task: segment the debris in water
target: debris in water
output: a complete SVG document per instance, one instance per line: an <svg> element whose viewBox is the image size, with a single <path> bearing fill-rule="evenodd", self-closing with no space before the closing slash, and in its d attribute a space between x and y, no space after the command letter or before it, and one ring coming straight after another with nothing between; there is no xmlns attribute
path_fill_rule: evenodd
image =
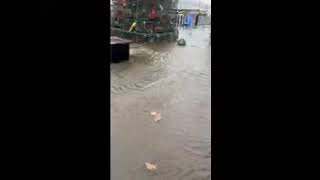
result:
<svg viewBox="0 0 320 180"><path fill-rule="evenodd" d="M154 121L157 122L160 120L161 120L161 114L160 113L158 114L154 117Z"/></svg>
<svg viewBox="0 0 320 180"><path fill-rule="evenodd" d="M147 169L152 171L157 169L157 165L155 164L150 163L146 162L145 165Z"/></svg>
<svg viewBox="0 0 320 180"><path fill-rule="evenodd" d="M161 120L161 114L157 112L152 112L150 113L153 117L154 115L154 121L157 122L160 120Z"/></svg>
<svg viewBox="0 0 320 180"><path fill-rule="evenodd" d="M179 41L178 39L178 45L181 46L185 46L186 45L186 41L184 39L180 39Z"/></svg>

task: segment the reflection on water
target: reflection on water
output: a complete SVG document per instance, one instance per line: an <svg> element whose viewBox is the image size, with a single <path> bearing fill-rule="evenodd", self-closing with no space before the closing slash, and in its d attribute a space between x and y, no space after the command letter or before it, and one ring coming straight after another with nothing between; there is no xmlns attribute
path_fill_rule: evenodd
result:
<svg viewBox="0 0 320 180"><path fill-rule="evenodd" d="M194 180L211 179L211 88L211 67L210 28L199 28L192 30L180 30L180 37L186 39L187 43L185 47L178 46L174 43L146 44L132 44L130 61L111 65L111 160L111 180L161 180ZM144 162L152 162L158 164L158 169L154 171L147 171L144 166ZM154 122L150 115L151 111L161 112L162 118L159 122Z"/></svg>

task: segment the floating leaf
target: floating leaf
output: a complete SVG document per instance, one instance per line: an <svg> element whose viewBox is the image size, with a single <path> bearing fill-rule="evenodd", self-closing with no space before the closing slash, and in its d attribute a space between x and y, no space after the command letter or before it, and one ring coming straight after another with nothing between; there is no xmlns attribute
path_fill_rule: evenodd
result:
<svg viewBox="0 0 320 180"><path fill-rule="evenodd" d="M161 114L157 112L150 112L150 116L151 114L154 118L154 121L157 122L160 120L161 120Z"/></svg>
<svg viewBox="0 0 320 180"><path fill-rule="evenodd" d="M157 112L152 112L150 113L152 116L156 116L157 114Z"/></svg>
<svg viewBox="0 0 320 180"><path fill-rule="evenodd" d="M154 117L154 121L157 122L160 120L161 120L161 114L160 113L158 114Z"/></svg>
<svg viewBox="0 0 320 180"><path fill-rule="evenodd" d="M153 171L151 170L156 170L157 169L157 165L155 164L150 163L146 162L145 165L147 169Z"/></svg>

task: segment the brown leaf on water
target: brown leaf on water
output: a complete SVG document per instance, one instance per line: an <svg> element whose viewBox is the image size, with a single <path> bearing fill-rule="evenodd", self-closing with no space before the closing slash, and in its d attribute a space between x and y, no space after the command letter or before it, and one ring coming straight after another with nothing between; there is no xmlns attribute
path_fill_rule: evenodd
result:
<svg viewBox="0 0 320 180"><path fill-rule="evenodd" d="M155 164L150 163L146 162L145 165L147 169L152 171L157 169L157 165Z"/></svg>
<svg viewBox="0 0 320 180"><path fill-rule="evenodd" d="M160 120L161 120L161 114L160 113L158 114L154 117L154 121L157 122Z"/></svg>
<svg viewBox="0 0 320 180"><path fill-rule="evenodd" d="M150 116L151 114L154 118L154 121L157 122L162 119L161 114L157 112L150 112Z"/></svg>
<svg viewBox="0 0 320 180"><path fill-rule="evenodd" d="M157 114L157 112L152 112L150 113L152 116L156 116Z"/></svg>

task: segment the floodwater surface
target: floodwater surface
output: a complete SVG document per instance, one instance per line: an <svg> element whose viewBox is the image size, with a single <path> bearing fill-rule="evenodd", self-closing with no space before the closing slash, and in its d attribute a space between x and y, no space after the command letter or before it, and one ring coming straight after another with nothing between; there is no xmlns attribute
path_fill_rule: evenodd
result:
<svg viewBox="0 0 320 180"><path fill-rule="evenodd" d="M180 29L180 38L186 39L187 45L183 47L168 42L156 43L132 44L130 52L130 61L117 64L111 64L111 180L211 180L211 54L210 27L202 27L195 29ZM148 170L145 166L146 161L157 165L156 170ZM154 117L149 113L156 112L161 114L161 119L154 122Z"/></svg>

